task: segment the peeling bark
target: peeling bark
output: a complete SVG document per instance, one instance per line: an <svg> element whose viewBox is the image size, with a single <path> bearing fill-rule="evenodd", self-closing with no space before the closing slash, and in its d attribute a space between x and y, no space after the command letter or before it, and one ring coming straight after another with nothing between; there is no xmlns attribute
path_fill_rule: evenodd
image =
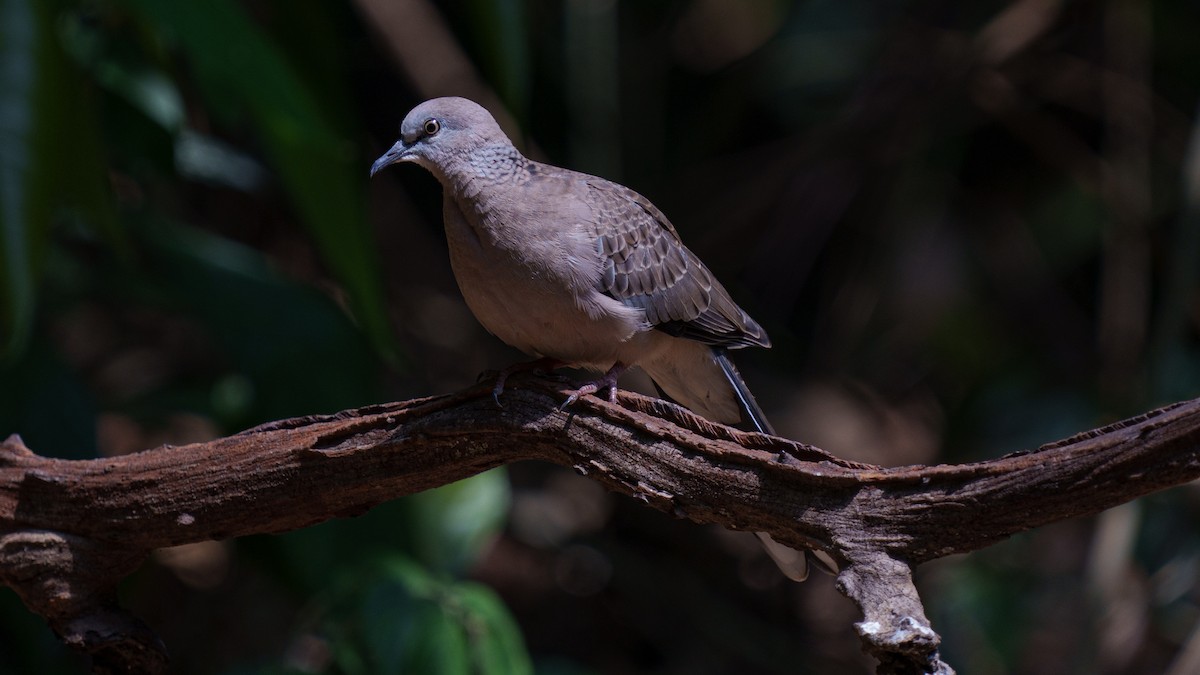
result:
<svg viewBox="0 0 1200 675"><path fill-rule="evenodd" d="M114 588L152 549L199 541L286 531L361 513L385 501L452 482L500 465L523 460L541 460L567 466L649 506L695 522L768 533L781 543L823 550L841 566L837 588L859 605L864 617L856 626L866 650L880 660L879 673L953 673L937 654L940 639L926 617L911 576L912 566L938 557L977 550L1013 534L1062 519L1087 515L1200 476L1200 400L1183 402L1027 452L967 465L883 468L841 460L812 446L717 426L670 404L623 392L616 405L590 396L574 404L569 415L557 409L565 393L557 381L524 377L497 409L486 385L449 395L280 421L206 443L162 447L120 457L73 461L39 457L13 435L0 444L0 582L15 589L30 610L44 617L64 641L92 656L95 672L164 672L167 661L164 647L142 623L116 606Z"/></svg>

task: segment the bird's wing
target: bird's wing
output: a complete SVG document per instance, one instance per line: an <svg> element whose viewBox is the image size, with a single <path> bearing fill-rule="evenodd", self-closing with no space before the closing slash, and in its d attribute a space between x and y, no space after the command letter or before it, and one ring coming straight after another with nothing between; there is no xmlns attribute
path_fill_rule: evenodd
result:
<svg viewBox="0 0 1200 675"><path fill-rule="evenodd" d="M590 223L603 264L599 290L627 305L643 309L650 324L662 331L711 345L734 348L754 345L769 346L769 340L764 330L734 303L726 291L697 257L684 246L671 223L650 201L632 190L603 179L586 177L586 200L592 217Z"/></svg>

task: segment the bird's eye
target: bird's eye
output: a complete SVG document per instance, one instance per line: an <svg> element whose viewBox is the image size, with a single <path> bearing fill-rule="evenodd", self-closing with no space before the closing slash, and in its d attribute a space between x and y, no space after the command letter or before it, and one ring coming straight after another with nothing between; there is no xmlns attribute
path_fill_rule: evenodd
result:
<svg viewBox="0 0 1200 675"><path fill-rule="evenodd" d="M439 132L441 127L440 123L437 119L431 118L424 122L423 127L424 134L427 136L431 136L435 135Z"/></svg>

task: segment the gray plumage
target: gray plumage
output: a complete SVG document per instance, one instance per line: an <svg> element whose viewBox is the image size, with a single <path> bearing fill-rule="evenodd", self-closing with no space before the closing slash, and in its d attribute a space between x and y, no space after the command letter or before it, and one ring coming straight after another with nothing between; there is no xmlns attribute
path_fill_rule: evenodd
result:
<svg viewBox="0 0 1200 675"><path fill-rule="evenodd" d="M443 186L443 213L452 267L467 305L488 331L525 353L565 364L606 372L603 387L615 388L615 378L625 367L640 366L668 396L706 418L726 424L744 423L763 433L774 433L724 350L771 344L764 330L739 307L698 258L685 247L669 220L645 196L609 180L528 160L516 149L485 108L463 98L437 98L418 105L402 121L400 139L371 166L371 176L392 163L413 162L430 171ZM759 536L786 575L800 581L806 574L804 555ZM601 389L594 384L579 391L589 392Z"/></svg>
<svg viewBox="0 0 1200 675"><path fill-rule="evenodd" d="M617 364L642 367L668 396L705 417L724 423L737 424L758 410L744 411L729 377L740 378L730 363L712 349L770 345L764 330L739 307L698 258L684 246L671 222L645 196L609 180L528 160L514 146L485 109L464 98L440 98L418 105L402 122L400 140L372 166L371 174L395 162L415 162L433 173L444 186L444 218L453 269L468 306L489 332L528 354L605 372Z"/></svg>

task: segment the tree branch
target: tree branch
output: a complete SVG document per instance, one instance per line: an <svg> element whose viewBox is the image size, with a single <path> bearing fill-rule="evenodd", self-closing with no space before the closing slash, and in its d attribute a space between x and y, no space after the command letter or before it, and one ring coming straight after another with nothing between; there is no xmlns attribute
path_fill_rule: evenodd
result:
<svg viewBox="0 0 1200 675"><path fill-rule="evenodd" d="M95 672L161 672L166 666L165 650L148 628L116 607L114 588L153 548L306 527L329 519L357 515L384 501L446 484L502 464L533 458L570 467L652 507L700 523L769 533L782 543L820 548L841 565L837 587L860 606L864 619L856 626L867 650L880 659L879 673L953 672L938 656L939 637L926 619L910 573L913 565L938 557L975 550L1038 525L1092 513L1200 476L1200 399L1177 404L1024 453L966 465L883 468L843 461L809 445L716 426L675 406L622 391L618 405L589 396L574 405L569 416L556 408L565 395L558 381L528 377L504 394L502 409L496 408L487 385L444 396L280 421L206 443L159 448L120 457L75 461L39 457L14 436L0 444L0 577L69 644L92 655Z"/></svg>

